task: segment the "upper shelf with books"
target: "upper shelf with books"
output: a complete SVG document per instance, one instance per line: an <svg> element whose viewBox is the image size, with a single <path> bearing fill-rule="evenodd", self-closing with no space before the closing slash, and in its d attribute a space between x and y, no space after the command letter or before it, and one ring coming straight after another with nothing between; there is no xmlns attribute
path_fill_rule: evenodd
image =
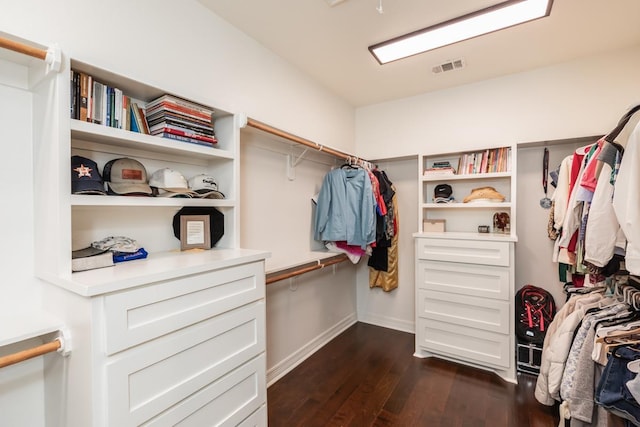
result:
<svg viewBox="0 0 640 427"><path fill-rule="evenodd" d="M236 147L232 130L234 117L231 113L213 108L201 102L176 96L167 92L91 66L72 60L70 78L71 95L70 100L70 118L108 128L113 128L127 131L126 135L148 134L160 137L165 141L180 142L174 146L194 144L225 150L233 153Z"/></svg>
<svg viewBox="0 0 640 427"><path fill-rule="evenodd" d="M182 142L145 134L132 132L125 130L96 124L73 119L71 122L72 144L75 148L86 148L86 143L97 143L125 148L138 149L153 152L187 156L227 159L234 159L233 152L223 149L201 145Z"/></svg>
<svg viewBox="0 0 640 427"><path fill-rule="evenodd" d="M512 148L507 146L476 151L445 154L424 157L424 162L422 166L422 177L436 177L436 179L442 179L446 177L456 176L463 177L477 175L483 175L491 177L509 176L512 169Z"/></svg>

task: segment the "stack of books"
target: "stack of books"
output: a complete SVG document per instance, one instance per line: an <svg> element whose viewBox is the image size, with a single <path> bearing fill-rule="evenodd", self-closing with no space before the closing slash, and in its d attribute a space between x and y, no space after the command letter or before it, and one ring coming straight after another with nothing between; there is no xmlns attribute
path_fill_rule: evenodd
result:
<svg viewBox="0 0 640 427"><path fill-rule="evenodd" d="M432 166L424 170L423 175L438 175L442 174L449 175L456 173L456 168L453 167L449 161L438 161L434 162Z"/></svg>
<svg viewBox="0 0 640 427"><path fill-rule="evenodd" d="M217 142L214 132L213 123L213 110L205 106L170 95L166 94L146 104L146 118L148 123L150 134L181 141L209 146L214 146Z"/></svg>

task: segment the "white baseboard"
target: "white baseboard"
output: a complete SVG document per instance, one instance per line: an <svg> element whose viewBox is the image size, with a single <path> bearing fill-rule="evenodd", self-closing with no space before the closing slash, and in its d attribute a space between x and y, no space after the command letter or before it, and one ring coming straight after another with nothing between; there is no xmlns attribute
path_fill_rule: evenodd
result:
<svg viewBox="0 0 640 427"><path fill-rule="evenodd" d="M285 375L345 330L357 322L356 314L351 314L318 336L277 364L267 370L267 388Z"/></svg>
<svg viewBox="0 0 640 427"><path fill-rule="evenodd" d="M371 314L369 313L362 314L358 313L358 321L374 325L410 333L415 333L415 323L412 321L390 317Z"/></svg>

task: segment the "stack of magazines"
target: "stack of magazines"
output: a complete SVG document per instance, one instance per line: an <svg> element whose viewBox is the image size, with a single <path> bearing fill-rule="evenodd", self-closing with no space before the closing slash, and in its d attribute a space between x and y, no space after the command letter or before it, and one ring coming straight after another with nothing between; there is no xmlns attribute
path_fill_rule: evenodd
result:
<svg viewBox="0 0 640 427"><path fill-rule="evenodd" d="M214 146L217 142L214 132L213 123L213 110L205 106L170 95L166 94L152 101L146 105L146 116L149 127L150 134L180 141L210 146Z"/></svg>
<svg viewBox="0 0 640 427"><path fill-rule="evenodd" d="M438 161L434 162L432 166L424 170L423 175L428 175L451 174L455 174L456 170L449 161Z"/></svg>

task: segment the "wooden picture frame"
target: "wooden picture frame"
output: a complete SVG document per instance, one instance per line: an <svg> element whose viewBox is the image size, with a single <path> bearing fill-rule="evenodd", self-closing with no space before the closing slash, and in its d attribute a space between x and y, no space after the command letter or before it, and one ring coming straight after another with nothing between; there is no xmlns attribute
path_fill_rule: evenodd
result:
<svg viewBox="0 0 640 427"><path fill-rule="evenodd" d="M211 249L210 219L209 215L185 215L180 217L180 232L181 250L198 249Z"/></svg>

